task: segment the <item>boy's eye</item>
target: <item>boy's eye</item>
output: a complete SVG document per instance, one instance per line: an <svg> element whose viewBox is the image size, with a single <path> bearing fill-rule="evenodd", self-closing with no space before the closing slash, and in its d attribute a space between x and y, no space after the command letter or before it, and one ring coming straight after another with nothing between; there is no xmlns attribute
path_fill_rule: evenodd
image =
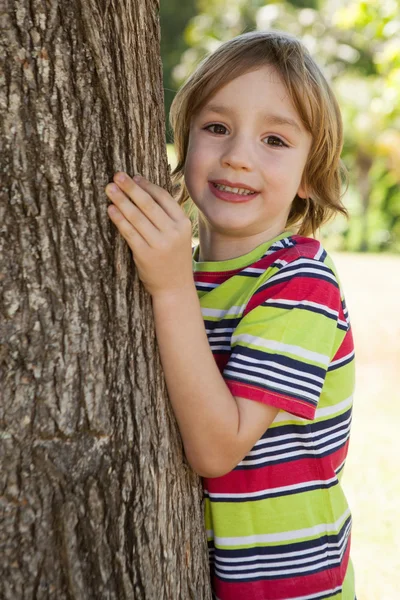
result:
<svg viewBox="0 0 400 600"><path fill-rule="evenodd" d="M271 146L278 147L287 147L287 144L284 143L283 140L276 136L271 135L264 138L266 140L266 144Z"/></svg>
<svg viewBox="0 0 400 600"><path fill-rule="evenodd" d="M212 133L222 135L220 134L224 135L226 133L227 129L226 127L220 124L216 123L217 124L211 124L204 127L205 130L209 130Z"/></svg>

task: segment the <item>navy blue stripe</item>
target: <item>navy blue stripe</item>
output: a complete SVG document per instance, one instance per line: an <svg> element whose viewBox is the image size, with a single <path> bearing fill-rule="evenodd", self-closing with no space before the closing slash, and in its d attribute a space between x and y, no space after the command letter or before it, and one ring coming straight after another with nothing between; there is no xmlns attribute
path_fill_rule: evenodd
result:
<svg viewBox="0 0 400 600"><path fill-rule="evenodd" d="M216 321L205 318L203 319L204 321L205 328L212 331L216 328L231 328L235 329L241 321L242 317L234 316L230 317L226 317L222 319Z"/></svg>
<svg viewBox="0 0 400 600"><path fill-rule="evenodd" d="M351 523L351 516L348 516L346 520L337 534L328 534L321 537L290 543L285 543L278 545L258 545L244 548L230 549L215 547L216 555L225 558L248 558L252 557L256 554L267 557L271 555L290 553L295 553L302 557L305 551L310 550L317 552L321 552L321 546L328 544L339 544L346 538L345 534L348 527Z"/></svg>
<svg viewBox="0 0 400 600"><path fill-rule="evenodd" d="M268 381L262 382L259 381L255 382L243 376L238 372L235 375L229 374L224 371L224 380L229 381L243 383L259 389L273 393L279 394L283 394L288 395L288 390L279 388L279 385L275 386L271 385L271 377ZM315 399L311 399L302 395L298 389L292 389L290 397L294 399L299 399L313 407L315 407L318 401L319 396L316 392ZM299 388L300 386L296 386Z"/></svg>
<svg viewBox="0 0 400 600"><path fill-rule="evenodd" d="M286 367L303 372L305 377L309 374L325 379L326 369L300 360L289 357L285 355L251 348L240 343L236 342L233 347L232 359L239 360L241 356L260 361L270 361L276 364L277 368L282 367ZM250 365L253 363L251 361L244 361ZM260 365L254 364L255 367Z"/></svg>
<svg viewBox="0 0 400 600"><path fill-rule="evenodd" d="M257 446L257 455L248 454L243 458L243 462L257 460L264 458L272 458L278 454L290 453L300 451L315 453L315 451L323 449L324 446L338 443L340 441L348 436L350 426L346 425L343 429L335 432L336 436L334 439L330 440L323 438L317 444L313 439L307 440L313 443L312 448L306 446L301 441L297 445L293 445L288 448L278 446L261 448Z"/></svg>
<svg viewBox="0 0 400 600"><path fill-rule="evenodd" d="M329 489L338 484L338 480L320 484L306 484L300 489L296 489L281 491L283 490L271 492L267 490L262 494L256 497L248 496L241 498L236 498L232 497L228 498L213 496L210 500L214 503L218 502L223 503L233 503L254 502L262 500L287 496L318 490ZM208 493L205 491L205 497L209 497Z"/></svg>
<svg viewBox="0 0 400 600"><path fill-rule="evenodd" d="M262 276L264 274L262 273L255 273L246 271L246 269L243 269L242 271L236 274L236 276L249 277L254 278L258 278Z"/></svg>
<svg viewBox="0 0 400 600"><path fill-rule="evenodd" d="M323 251L319 258L317 259L321 262L324 263L327 256L327 253L324 249Z"/></svg>
<svg viewBox="0 0 400 600"><path fill-rule="evenodd" d="M328 368L328 372L330 372L340 368L354 361L355 357L354 352L350 357L343 361L338 364L331 364Z"/></svg>
<svg viewBox="0 0 400 600"><path fill-rule="evenodd" d="M275 365L271 366L261 363L253 363L241 360L240 357L233 353L230 359L228 368L238 373L260 377L265 377L267 380L276 381L289 386L293 386L298 385L308 391L311 384L320 390L322 388L325 378L322 376L322 381L318 381L311 377L300 373L292 373L283 368L279 368L279 363ZM287 381L288 377L297 383ZM318 391L314 391L310 392L318 394Z"/></svg>
<svg viewBox="0 0 400 600"><path fill-rule="evenodd" d="M314 374L303 373L304 369L297 369L297 373L288 372L286 362L282 367L276 359L280 356L272 355L271 360L272 364L265 364L265 354L263 354L263 362L251 362L243 360L242 356L236 353L236 351L232 353L229 363L229 368L240 371L243 369L257 375L258 371L253 371L253 369L260 369L274 373L278 377L282 376L289 377L307 385L313 384L321 388L324 382L325 370L321 369L323 375L317 375L323 380L322 382L316 381L313 377ZM270 377L270 374L265 373L265 377ZM259 376L263 375L261 372Z"/></svg>
<svg viewBox="0 0 400 600"><path fill-rule="evenodd" d="M310 575L316 572L324 571L330 569L336 568L341 565L342 559L340 556L336 557L328 556L322 556L316 559L298 567L298 571L296 572L296 565L260 565L257 570L275 571L275 573L270 575L255 575L255 569L244 569L226 570L215 560L215 568L218 572L218 577L227 581L232 580L232 574L238 575L242 575L243 579L235 577L234 581L254 581L262 579L273 579ZM328 561L328 565L320 565L324 561ZM305 566L308 569L306 573L302 570ZM290 569L292 573L286 573ZM226 573L225 578L223 573Z"/></svg>
<svg viewBox="0 0 400 600"><path fill-rule="evenodd" d="M224 376L227 380L240 381L247 383L253 386L268 390L292 395L294 397L304 399L308 402L317 403L320 395L323 384L314 383L319 390L310 390L309 386L309 382L303 382L297 378L295 383L286 381L276 376L253 371L250 368L246 369L237 369L234 364L230 364L228 369L235 372L234 374L226 372L225 371ZM259 379L265 377L265 383L258 381L254 381L250 378L253 376L259 378ZM302 393L312 394L313 398L303 397ZM283 385L285 389L281 389Z"/></svg>
<svg viewBox="0 0 400 600"><path fill-rule="evenodd" d="M260 469L264 467L286 463L300 461L306 458L314 459L318 460L340 450L349 439L349 432L341 438L337 438L333 443L337 444L333 448L317 454L311 450L304 449L304 452L295 456L289 456L277 459L271 457L263 463L263 462L251 465L246 463L236 466L234 470L247 470ZM256 457L252 457L253 461L264 457L260 455ZM297 449L294 448L289 450L292 452Z"/></svg>
<svg viewBox="0 0 400 600"><path fill-rule="evenodd" d="M296 432L294 429L290 435L290 442L296 442L300 445L304 444L304 439L309 442L311 441L316 444L320 443L328 436L335 432L337 433L350 427L351 421L351 409L339 417L341 418L322 422L327 425L326 426L308 430L302 432L298 430ZM283 439L276 436L285 434L281 431L283 427L268 429L261 439L252 449L253 450L265 448L277 449L281 446L283 446L288 443L288 439ZM268 436L269 432L275 432L276 428L280 432L275 436ZM303 433L303 437L300 437L300 433Z"/></svg>
<svg viewBox="0 0 400 600"><path fill-rule="evenodd" d="M340 288L337 282L329 277L324 276L323 272L319 273L310 273L293 270L293 272L287 272L284 277L280 277L276 281L273 275L265 284L264 284L257 289L254 295L258 294L263 291L274 286L285 282L292 281L297 278L309 278L313 279L317 281L323 281L328 283L332 285L336 288Z"/></svg>
<svg viewBox="0 0 400 600"><path fill-rule="evenodd" d="M281 266L280 272L284 271L286 272L300 270L304 268L310 267L319 271L331 274L336 282L336 277L332 269L323 262L318 259L309 258L300 256L298 258Z"/></svg>
<svg viewBox="0 0 400 600"><path fill-rule="evenodd" d="M277 437L290 434L291 439L299 434L309 434L312 439L320 437L325 434L325 432L328 428L333 427L348 419L351 413L351 407L345 412L325 420L302 424L296 424L280 425L277 427L269 428L261 439L268 440L271 444L271 438Z"/></svg>
<svg viewBox="0 0 400 600"><path fill-rule="evenodd" d="M318 307L307 305L302 305L301 303L292 305L289 305L285 303L280 303L278 299L276 302L272 302L266 299L260 306L278 308L286 310L291 310L295 309L304 310L325 316L332 320L337 321L337 315L333 315L328 311Z"/></svg>

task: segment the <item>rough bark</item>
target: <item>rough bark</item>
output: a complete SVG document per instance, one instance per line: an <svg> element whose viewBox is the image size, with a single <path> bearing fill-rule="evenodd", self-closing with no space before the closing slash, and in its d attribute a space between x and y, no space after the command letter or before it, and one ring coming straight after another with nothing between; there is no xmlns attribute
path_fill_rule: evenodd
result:
<svg viewBox="0 0 400 600"><path fill-rule="evenodd" d="M0 99L2 180L0 209L1 247L1 447L0 597L5 600L36 599L173 599L208 599L210 595L199 483L185 463L177 429L168 404L156 348L149 299L134 274L132 258L107 217L104 187L118 168L141 173L162 185L169 185L165 152L157 0L2 0L1 56L5 57Z"/></svg>

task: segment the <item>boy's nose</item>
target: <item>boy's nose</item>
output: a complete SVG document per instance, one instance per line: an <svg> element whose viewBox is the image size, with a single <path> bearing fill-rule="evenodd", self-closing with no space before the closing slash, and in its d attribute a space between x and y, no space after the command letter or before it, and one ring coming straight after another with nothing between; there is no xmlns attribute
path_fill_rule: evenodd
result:
<svg viewBox="0 0 400 600"><path fill-rule="evenodd" d="M221 162L224 167L229 166L236 170L252 170L253 166L252 151L250 141L241 136L238 136L229 140L221 156Z"/></svg>

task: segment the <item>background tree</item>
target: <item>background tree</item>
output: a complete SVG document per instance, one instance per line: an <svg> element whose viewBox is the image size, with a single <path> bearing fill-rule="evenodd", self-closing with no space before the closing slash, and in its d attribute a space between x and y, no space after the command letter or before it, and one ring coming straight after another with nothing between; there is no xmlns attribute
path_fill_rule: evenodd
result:
<svg viewBox="0 0 400 600"><path fill-rule="evenodd" d="M0 597L5 600L38 599L209 599L209 580L198 478L186 467L176 426L167 401L156 348L149 299L135 276L132 259L124 242L118 237L107 216L104 187L117 169L142 173L163 186L167 184L157 0L52 0L8 0L2 11L1 55L4 59L0 102L2 154L1 223L1 353L2 380L1 423L1 554Z"/></svg>

